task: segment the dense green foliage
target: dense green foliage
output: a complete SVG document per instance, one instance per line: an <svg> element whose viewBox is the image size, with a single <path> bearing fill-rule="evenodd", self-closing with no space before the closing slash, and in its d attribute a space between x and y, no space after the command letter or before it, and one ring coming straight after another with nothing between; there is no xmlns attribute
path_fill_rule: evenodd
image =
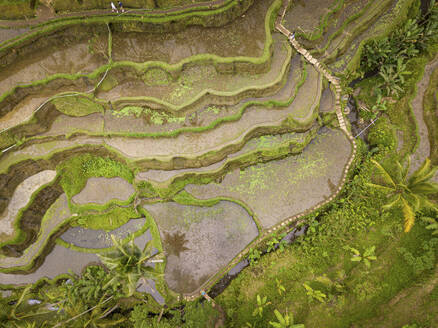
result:
<svg viewBox="0 0 438 328"><path fill-rule="evenodd" d="M436 42L438 37L438 6L432 0L430 11L423 17L418 17L410 19L394 30L390 35L383 38L374 40L365 46L361 63L361 69L363 73L373 71L377 71L381 78L380 82L377 86L385 95L389 96L394 95L398 97L400 93L403 93L403 88L405 84L405 76L412 73L406 69L406 61L417 56L421 51L425 51L430 44Z"/></svg>
<svg viewBox="0 0 438 328"><path fill-rule="evenodd" d="M64 97L55 98L51 101L55 106L57 110L67 115L76 117L85 116L94 113L103 112L103 107L91 100L85 97L77 96L62 96Z"/></svg>

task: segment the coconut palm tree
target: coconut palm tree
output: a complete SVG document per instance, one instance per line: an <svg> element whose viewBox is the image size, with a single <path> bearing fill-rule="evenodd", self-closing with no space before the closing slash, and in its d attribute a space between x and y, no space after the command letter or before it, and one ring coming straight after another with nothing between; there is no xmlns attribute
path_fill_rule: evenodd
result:
<svg viewBox="0 0 438 328"><path fill-rule="evenodd" d="M430 182L429 181L435 174L438 168L431 165L430 159L428 157L420 168L413 173L409 178L408 176L410 160L405 168L397 160L394 170L390 171L384 168L381 164L374 160L372 160L378 170L380 179L378 183L366 183L370 186L388 193L389 202L382 208L386 210L397 206L402 208L404 219L404 231L409 232L415 221L415 213L423 208L430 208L438 211L437 205L431 202L427 196L438 192L438 184Z"/></svg>
<svg viewBox="0 0 438 328"><path fill-rule="evenodd" d="M135 244L132 238L128 243L123 243L116 239L113 235L111 236L115 249L99 256L102 262L110 271L113 276L107 283L106 286L108 286L122 282L125 295L128 297L133 295L137 288L139 280L141 279L145 282L149 279L157 278L160 274L154 268L144 265L158 255L158 253L152 255L152 242L148 242L142 251Z"/></svg>

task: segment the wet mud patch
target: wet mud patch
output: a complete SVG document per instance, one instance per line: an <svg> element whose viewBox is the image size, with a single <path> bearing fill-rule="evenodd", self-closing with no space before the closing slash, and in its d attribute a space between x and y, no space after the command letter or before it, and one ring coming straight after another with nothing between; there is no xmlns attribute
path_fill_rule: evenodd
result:
<svg viewBox="0 0 438 328"><path fill-rule="evenodd" d="M127 237L131 234L141 229L145 223L145 218L141 219L132 219L127 223L118 228L108 232L103 230L96 230L79 227L73 227L67 230L60 238L64 241L79 247L88 248L107 248L113 245L111 234L120 239L123 239ZM152 239L149 231L147 231L144 237L146 242Z"/></svg>
<svg viewBox="0 0 438 328"><path fill-rule="evenodd" d="M322 93L320 105L320 109L319 107L320 112L331 112L335 110L335 99L334 95L332 91L329 87L326 87Z"/></svg>
<svg viewBox="0 0 438 328"><path fill-rule="evenodd" d="M246 13L229 24L219 28L212 27L208 28L195 26L186 28L182 31L170 33L148 33L122 32L114 31L113 36L113 59L118 61L127 60L136 62L157 61L163 61L169 63L176 63L185 58L195 55L209 53L224 57L241 56L258 57L262 56L265 39L265 16L273 0L256 0Z"/></svg>
<svg viewBox="0 0 438 328"><path fill-rule="evenodd" d="M107 63L107 59L101 54L94 52L89 42L83 42L76 44L71 44L67 43L60 46L47 47L39 51L33 52L26 57L15 61L7 67L1 69L0 76L0 95L11 89L13 86L27 84L33 81L42 80L51 75L62 73L74 74L79 73L87 74L93 71L99 67ZM95 42L105 42L102 40ZM102 52L107 51L106 48Z"/></svg>
<svg viewBox="0 0 438 328"><path fill-rule="evenodd" d="M329 13L330 9L336 2L336 0L299 0L297 1L293 1L290 9L288 9L284 18L285 20L284 25L289 31L303 32L307 34L317 33L321 18L325 15Z"/></svg>
<svg viewBox="0 0 438 328"><path fill-rule="evenodd" d="M227 162L242 155L259 150L278 147L287 143L303 143L310 132L300 133L293 133L295 132L278 135L266 135L254 138L248 141L241 150L227 155L225 159L216 163L198 168L190 168L178 170L153 170L153 169L143 172L138 173L136 177L137 180L143 180L169 184L178 176L211 172L218 170L226 165Z"/></svg>
<svg viewBox="0 0 438 328"><path fill-rule="evenodd" d="M77 133L85 133L96 134L103 133L104 127L104 123L103 114L99 113L96 113L81 117L73 117L66 115L62 114L56 117L47 132L40 135L43 136L55 136L64 135L68 136Z"/></svg>
<svg viewBox="0 0 438 328"><path fill-rule="evenodd" d="M79 275L85 266L91 263L96 263L100 261L96 254L78 252L56 244L49 255L47 255L43 263L35 272L28 274L16 274L0 273L0 284L7 285L21 285L34 283L40 279L45 278L52 279L61 274L67 274L70 270L74 273Z"/></svg>
<svg viewBox="0 0 438 328"><path fill-rule="evenodd" d="M81 146L82 145L101 145L103 142L103 140L98 138L84 137L79 137L69 140L52 140L45 142L41 143L37 143L29 145L15 151L6 153L2 158L0 162L0 172L5 173L9 167L25 160L31 159L39 159L49 155L52 155L63 150L66 150Z"/></svg>
<svg viewBox="0 0 438 328"><path fill-rule="evenodd" d="M19 184L16 189L9 202L8 207L4 211L0 217L0 232L1 240L4 241L10 238L14 233L14 223L20 210L26 206L31 199L33 193L35 192L44 185L50 183L56 177L56 171L49 170L45 170L29 177Z"/></svg>
<svg viewBox="0 0 438 328"><path fill-rule="evenodd" d="M66 195L64 193L52 203L46 202L49 207L45 212L41 220L39 229L37 231L38 235L32 243L26 247L19 257L14 257L10 256L0 257L0 268L5 268L24 267L29 265L43 252L43 248L47 246L54 234L56 235L60 226L67 222L71 216ZM11 245L15 247L17 245Z"/></svg>
<svg viewBox="0 0 438 328"><path fill-rule="evenodd" d="M263 106L250 106L244 113L240 120L235 122L227 122L213 129L201 133L189 132L181 134L174 138L147 138L141 139L114 137L110 139L106 139L105 143L121 152L125 155L132 158L147 158L151 157L160 158L193 156L200 156L208 152L215 151L240 143L255 129L280 127L283 121L290 116L306 126L312 123L311 119L318 107L321 90L321 76L311 67L309 67L308 77L304 84L299 90L297 96L290 106L286 107L279 107L274 109Z"/></svg>
<svg viewBox="0 0 438 328"><path fill-rule="evenodd" d="M25 208L19 218L18 225L18 229L20 229L23 234L19 239L8 244L1 249L3 253L9 256L21 256L22 252L30 245L34 243L39 238L41 231L41 226L49 208L55 203L57 199L63 192L61 186L55 183L46 187L37 193L31 204Z"/></svg>
<svg viewBox="0 0 438 328"><path fill-rule="evenodd" d="M88 178L86 185L82 191L71 198L74 203L82 205L91 203L103 205L113 200L127 201L135 191L134 187L128 182L122 178L118 177L111 178L97 177Z"/></svg>
<svg viewBox="0 0 438 328"><path fill-rule="evenodd" d="M224 93L224 97L244 90L270 87L274 84L278 84L282 77L284 67L290 60L290 46L286 40L280 35L275 36L274 50L269 71L261 74L257 74L246 72L232 72L233 74L218 72L215 65L206 63L193 65L184 65L182 70L177 79L166 80L166 82L156 84L152 84L147 81L144 76L141 78L134 78L130 75L124 80L119 80L117 85L105 92L99 92L97 96L102 99L109 101L113 101L123 97L139 97L147 95L153 95L153 97L167 102L175 106L180 106L200 97L207 93ZM267 90L267 93L273 93L273 90Z"/></svg>
<svg viewBox="0 0 438 328"><path fill-rule="evenodd" d="M96 253L79 252L70 248L67 248L56 243L50 253L41 260L37 269L28 274L23 274L19 273L15 274L11 273L0 273L0 285L5 285L9 284L16 285L22 285L32 283L34 283L40 279L45 278L52 279L61 274L67 274L71 271L79 276L83 270L87 265L100 263L100 260ZM136 245L141 248L144 248L145 244L152 238L148 230L147 232L135 239Z"/></svg>
<svg viewBox="0 0 438 328"><path fill-rule="evenodd" d="M212 101L204 106L198 106L196 110L187 112L182 116L177 116L171 113L157 109L153 109L140 103L116 111L114 110L106 111L104 115L105 122L104 127L106 133L165 133L188 127L196 127L207 126L218 120L224 119L240 114L241 110L247 103L255 101L262 102L275 100L281 102L287 102L293 95L302 73L302 69L299 55L295 55L292 60L286 84L276 93L270 96L256 97L248 97L236 104L224 104L224 103L235 102L227 99Z"/></svg>
<svg viewBox="0 0 438 328"><path fill-rule="evenodd" d="M258 235L258 231L254 222L247 212L240 206L234 203L226 201L222 201L211 207L203 207L182 205L175 203L160 203L143 206L150 213L158 225L167 260L165 272L165 279L172 290L179 293L190 293L196 291L204 283L230 261Z"/></svg>
<svg viewBox="0 0 438 328"><path fill-rule="evenodd" d="M351 145L344 133L339 130L330 130L323 128L321 132L307 147L301 154L276 161L251 166L243 170L236 169L227 174L220 183L212 183L205 185L188 185L185 189L197 198L206 199L223 196L241 200L250 207L260 221L264 228L268 228L286 219L309 209L333 195L333 186L338 185L341 181L344 168L351 155Z"/></svg>

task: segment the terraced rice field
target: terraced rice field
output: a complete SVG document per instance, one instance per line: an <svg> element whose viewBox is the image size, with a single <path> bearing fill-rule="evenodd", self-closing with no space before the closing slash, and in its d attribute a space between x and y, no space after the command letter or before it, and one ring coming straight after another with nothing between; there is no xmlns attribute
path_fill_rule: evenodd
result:
<svg viewBox="0 0 438 328"><path fill-rule="evenodd" d="M66 275L70 270L79 274L87 264L99 261L97 255L111 248L108 237L112 233L123 239L135 234L135 242L142 247L150 239L164 262L154 264L164 275L153 283L154 288L141 290L151 293L160 304L181 294L188 298L198 296L200 290L209 288L253 246L273 231L293 227L302 215L330 202L341 190L355 153L354 140L342 112L345 106L342 89L335 75L347 74L356 63L361 44L395 22L395 14L407 6L408 1L382 0L281 1L275 0L232 1L221 9L200 5L199 9L165 16L153 12L140 15L90 17L85 24L78 24L74 17L8 33L0 45L0 282L4 286L31 283ZM280 25L294 33L300 49ZM303 56L302 49L307 49L313 57Z"/></svg>

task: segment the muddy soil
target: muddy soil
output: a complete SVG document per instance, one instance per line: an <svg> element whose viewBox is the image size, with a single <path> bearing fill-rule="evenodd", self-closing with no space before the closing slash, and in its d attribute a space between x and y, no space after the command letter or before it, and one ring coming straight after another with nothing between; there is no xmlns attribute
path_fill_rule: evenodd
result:
<svg viewBox="0 0 438 328"><path fill-rule="evenodd" d="M232 202L222 201L211 207L203 207L180 205L176 203L159 203L151 205L145 205L144 208L151 214L158 224L167 260L165 274L165 278L170 288L177 293L190 293L196 291L205 281L211 277L221 268L225 265L255 238L258 234L257 228L253 220L243 208Z"/></svg>
<svg viewBox="0 0 438 328"><path fill-rule="evenodd" d="M26 206L29 202L33 193L46 184L50 183L56 177L56 171L46 170L31 176L22 182L16 189L9 203L7 208L0 217L0 240L4 241L14 234L14 223L20 210Z"/></svg>
<svg viewBox="0 0 438 328"><path fill-rule="evenodd" d="M145 223L145 218L140 219L133 219L120 227L109 232L102 230L96 230L79 227L73 227L67 230L60 238L66 242L74 245L80 247L92 249L94 248L98 249L111 247L113 244L111 237L113 235L120 239L123 239L127 237L131 234L141 229ZM145 234L144 238L148 241L152 238L149 229Z"/></svg>
<svg viewBox="0 0 438 328"><path fill-rule="evenodd" d="M209 53L224 57L239 56L260 57L263 51L265 39L265 29L264 24L267 11L273 0L255 0L249 10L240 18L225 26L218 28L190 27L180 32L172 33L132 33L114 32L113 37L113 59L118 61L123 60L130 60L135 62L156 61L161 61L169 63L176 63L185 58L195 55Z"/></svg>
<svg viewBox="0 0 438 328"><path fill-rule="evenodd" d="M86 185L82 191L71 198L74 203L82 205L92 203L102 205L106 204L112 200L127 201L129 198L135 191L134 187L128 182L122 178L118 177L112 178L96 177L88 178Z"/></svg>
<svg viewBox="0 0 438 328"><path fill-rule="evenodd" d="M24 85L30 82L44 79L48 76L60 73L67 73L71 74L82 73L86 74L107 63L107 60L104 55L106 48L103 49L101 53L91 49L89 42L83 42L74 44L67 43L60 46L47 47L38 51L36 51L24 58L17 59L9 66L0 70L0 95L8 91L13 87L17 85ZM101 43L105 42L106 36L99 36L96 40Z"/></svg>
<svg viewBox="0 0 438 328"><path fill-rule="evenodd" d="M268 228L290 217L300 213L324 201L334 193L342 178L343 170L351 155L351 144L344 134L338 130L328 130L324 127L319 137L315 138L300 155L292 156L282 160L251 166L242 171L237 169L227 174L221 183L213 183L205 185L188 185L185 189L196 197L203 199L218 197L230 197L242 201L250 207L254 212L264 228Z"/></svg>
<svg viewBox="0 0 438 328"><path fill-rule="evenodd" d="M187 175L206 172L212 172L218 170L223 167L232 159L247 153L262 149L264 149L279 146L287 142L293 141L299 143L303 142L305 137L308 135L308 131L304 133L292 133L270 136L272 135L263 136L252 139L246 143L242 149L234 153L230 154L223 160L208 166L204 166L200 168L192 168L177 170L150 170L138 173L136 179L156 182L160 183L169 184L173 181L176 176L180 177L184 175Z"/></svg>

